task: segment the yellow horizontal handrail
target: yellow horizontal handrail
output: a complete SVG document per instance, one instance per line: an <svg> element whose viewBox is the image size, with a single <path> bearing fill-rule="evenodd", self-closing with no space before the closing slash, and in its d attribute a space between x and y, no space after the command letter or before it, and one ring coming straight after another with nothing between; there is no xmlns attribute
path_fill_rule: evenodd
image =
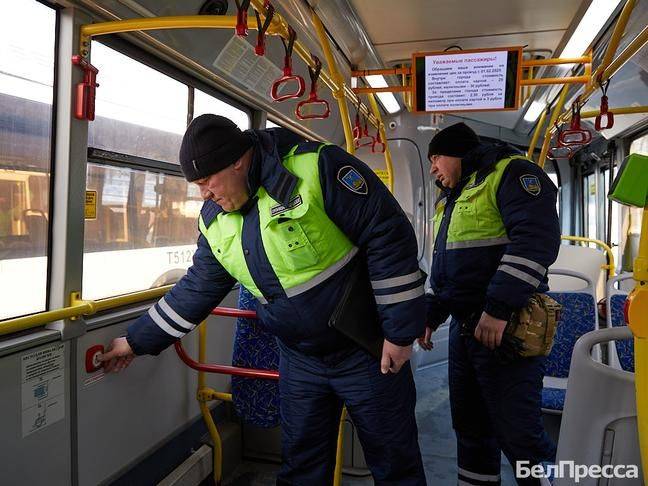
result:
<svg viewBox="0 0 648 486"><path fill-rule="evenodd" d="M631 107L627 107L613 108L608 109L608 112L616 115L635 114L639 114L648 113L648 106L635 106ZM581 118L594 118L600 114L600 110L592 110L590 111L585 111L581 112Z"/></svg>
<svg viewBox="0 0 648 486"><path fill-rule="evenodd" d="M80 52L84 58L89 54L89 45L92 37L102 35L140 31L195 28L206 29L212 28L216 29L235 28L237 23L237 16L195 15L191 16L168 16L111 21L82 25L80 31ZM348 98L357 106L358 97L346 86L341 87L339 82L323 69L320 73L320 78L334 94L339 92ZM267 32L268 35L278 35L288 39L288 23L276 12ZM309 51L298 41L294 45L294 50L308 66L314 67L314 62ZM376 127L380 124L367 106L361 103L361 112L367 116L371 124ZM256 21L248 17L248 29L253 30L257 29ZM266 11L262 3L253 5L264 17Z"/></svg>
<svg viewBox="0 0 648 486"><path fill-rule="evenodd" d="M576 236L561 236L562 240L578 242L583 243L592 243L599 246L604 250L607 255L609 263L601 266L602 269L608 270L609 277L614 276L616 268L614 256L611 248L604 242L600 240L596 239L589 238Z"/></svg>
<svg viewBox="0 0 648 486"><path fill-rule="evenodd" d="M70 299L70 306L54 310L43 312L21 317L10 319L0 322L0 335L4 335L25 330L43 326L62 319L72 319L87 315L91 315L97 312L103 311L160 297L168 292L174 285L167 285L158 288L141 291L119 296L93 301L81 299L79 292L72 292Z"/></svg>
<svg viewBox="0 0 648 486"><path fill-rule="evenodd" d="M580 102L584 104L599 86L599 83L604 83L609 79L633 56L639 51L648 40L648 26L644 28L626 48L615 58L614 57L627 24L637 0L628 0L624 6L614 27L612 35L606 49L603 59L598 67L591 75L590 81L585 87L584 91L580 95ZM571 108L559 115L558 124L567 122L571 117ZM552 134L555 130L553 126L550 129Z"/></svg>

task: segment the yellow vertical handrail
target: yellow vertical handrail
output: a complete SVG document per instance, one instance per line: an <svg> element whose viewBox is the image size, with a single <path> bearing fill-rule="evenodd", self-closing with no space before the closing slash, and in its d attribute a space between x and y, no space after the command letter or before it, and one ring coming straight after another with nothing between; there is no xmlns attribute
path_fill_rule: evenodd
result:
<svg viewBox="0 0 648 486"><path fill-rule="evenodd" d="M639 250L633 266L633 277L636 282L635 288L628 297L628 314L629 326L634 334L635 356L635 385L638 431L644 478L648 477L648 204L643 211L642 228L640 238Z"/></svg>
<svg viewBox="0 0 648 486"><path fill-rule="evenodd" d="M592 77L593 84L598 81L598 77L602 75L606 68L610 65L617 50L631 14L635 6L636 0L627 0L616 23L612 34L601 63Z"/></svg>
<svg viewBox="0 0 648 486"><path fill-rule="evenodd" d="M206 388L206 376L204 371L198 371L198 380L197 397L202 415L207 427L213 443L213 477L216 485L220 485L222 480L222 443L220 435L214 421L207 403L209 399L207 392L211 391ZM198 338L199 356L198 361L201 363L206 363L206 347L207 331L206 320L200 324Z"/></svg>
<svg viewBox="0 0 648 486"><path fill-rule="evenodd" d="M601 240L583 237L575 236L568 236L562 235L561 239L566 241L570 241L584 243L592 243L602 248L606 254L608 258L608 264L602 265L600 269L607 270L608 275L608 279L614 276L616 269L614 255L610 246Z"/></svg>
<svg viewBox="0 0 648 486"><path fill-rule="evenodd" d="M559 117L564 105L569 88L569 85L565 85L562 89L558 100L554 108L548 125L546 130L542 148L538 161L538 165L542 168L544 168L546 158L551 140L553 127Z"/></svg>
<svg viewBox="0 0 648 486"><path fill-rule="evenodd" d="M533 158L533 154L535 150L536 145L545 122L547 114L547 110L543 109L542 113L538 121L531 140L527 153L527 157Z"/></svg>
<svg viewBox="0 0 648 486"><path fill-rule="evenodd" d="M381 116L379 107L373 93L367 95L372 109L372 110L378 121L379 127L378 129L385 148L384 154L386 167L388 178L388 190L393 193L393 168L391 154L387 141L384 127Z"/></svg>
<svg viewBox="0 0 648 486"><path fill-rule="evenodd" d="M617 21L616 22L601 63L593 73L586 70L586 74L589 74L590 79L580 97L580 101L584 104L598 87L599 82L604 83L613 74L609 69L613 63L617 63L617 61L626 60L641 48L643 44L641 41L647 34L646 29L629 45L619 57L613 60L613 56L615 55L631 14L637 1L635 0L627 0ZM569 110L560 115L559 119L566 122L570 116ZM553 130L553 126L551 126L549 130ZM636 42L638 38L640 42Z"/></svg>
<svg viewBox="0 0 648 486"><path fill-rule="evenodd" d="M337 68L337 64L334 57L324 28L317 14L313 10L312 17L312 21L318 35L319 40L327 62L328 69L336 86L332 93L334 98L337 100L345 137L346 145L346 151L351 154L355 154L355 148L350 118L344 90L345 86L344 79Z"/></svg>

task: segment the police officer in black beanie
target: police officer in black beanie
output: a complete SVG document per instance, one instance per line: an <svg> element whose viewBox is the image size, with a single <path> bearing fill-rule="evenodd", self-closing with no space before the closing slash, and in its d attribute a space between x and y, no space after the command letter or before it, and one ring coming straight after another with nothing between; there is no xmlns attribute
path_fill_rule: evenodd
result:
<svg viewBox="0 0 648 486"><path fill-rule="evenodd" d="M126 337L115 339L104 357L105 371L120 370L129 365L135 355L157 354L202 322L239 281L250 294L263 328L275 335L280 354L279 411L267 420L281 423L283 462L277 480L278 485L333 484L339 422L344 405L352 418L376 485L424 486L426 482L419 447L415 413L416 392L409 360L413 343L425 330L424 280L418 266L416 237L408 220L396 200L371 169L336 145L304 140L285 129L241 131L232 121L218 115L201 115L188 126L180 151L180 164L187 180L197 184L205 201L199 217L200 235L191 268L169 293L130 326ZM277 396L248 384L247 409L277 403ZM353 323L361 330L374 330L375 340L369 342L363 332L354 333L338 323ZM253 348L238 354L261 355L254 340Z"/></svg>
<svg viewBox="0 0 648 486"><path fill-rule="evenodd" d="M500 358L503 333L512 314L526 305L532 295L548 291L546 271L556 259L560 242L560 231L556 205L557 190L544 171L512 146L504 143L484 143L466 123L457 123L438 132L429 143L430 171L441 191L435 207L434 225L435 240L430 275L431 288L426 295L427 321L426 334L418 341L422 348L431 349L431 333L451 315L449 346L449 383L452 419L457 438L458 483L468 485L500 485L500 450L504 453L515 469L517 461L527 461L530 466L555 462L555 446L544 431L541 412L545 356L519 357L505 363ZM533 478L518 478L518 484L538 485L540 480Z"/></svg>

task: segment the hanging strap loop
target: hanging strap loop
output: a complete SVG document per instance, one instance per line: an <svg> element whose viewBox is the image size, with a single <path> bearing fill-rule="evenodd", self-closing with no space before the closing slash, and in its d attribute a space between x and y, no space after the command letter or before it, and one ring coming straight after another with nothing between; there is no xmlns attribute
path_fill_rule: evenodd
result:
<svg viewBox="0 0 648 486"><path fill-rule="evenodd" d="M358 148L372 146L375 142L375 138L369 134L368 127L368 119L366 116L364 119L364 128L362 132L362 136L355 140L355 148Z"/></svg>
<svg viewBox="0 0 648 486"><path fill-rule="evenodd" d="M237 14L236 35L243 37L248 35L247 21L248 19L248 9L250 4L250 0L235 0L237 8Z"/></svg>
<svg viewBox="0 0 648 486"><path fill-rule="evenodd" d="M374 141L371 146L371 152L374 153L384 153L386 149L386 143L381 140L380 127L378 127L376 133L376 135ZM378 149L376 148L379 147Z"/></svg>
<svg viewBox="0 0 648 486"><path fill-rule="evenodd" d="M598 82L600 87L603 94L601 98L600 111L599 115L596 116L595 121L595 129L599 131L612 128L614 124L614 114L609 111L607 92L609 85L610 80L608 79L604 86L600 79ZM601 122L605 119L605 125Z"/></svg>
<svg viewBox="0 0 648 486"><path fill-rule="evenodd" d="M582 107L579 95L571 106L572 116L569 130L566 130L561 133L558 140L559 146L580 146L588 144L591 140L592 136L590 131L581 127L581 122L580 111Z"/></svg>
<svg viewBox="0 0 648 486"><path fill-rule="evenodd" d="M308 99L299 102L296 108L295 113L298 119L302 120L309 119L325 119L329 117L330 113L330 107L328 101L317 97L317 82L322 68L322 64L318 57L311 54L315 67L308 66L309 74L311 81L311 87ZM302 109L306 106L319 106L323 108L320 113L303 114Z"/></svg>
<svg viewBox="0 0 648 486"><path fill-rule="evenodd" d="M266 8L266 16L262 25L259 13L255 10L256 17L258 30L257 43L255 47L255 54L259 56L264 56L265 52L265 35L272 21L275 12L274 8L267 0L264 5Z"/></svg>
<svg viewBox="0 0 648 486"><path fill-rule="evenodd" d="M359 95L357 97L356 111L354 125L352 131L353 136L354 146L356 146L356 142L361 138L362 134L362 129L360 115L360 109L361 103Z"/></svg>
<svg viewBox="0 0 648 486"><path fill-rule="evenodd" d="M271 92L271 96L274 101L278 102L301 97L305 90L305 83L303 78L298 75L293 75L292 70L292 55L293 47L296 37L296 33L292 27L288 26L289 37L287 42L285 39L281 38L285 51L283 72L283 76L275 81L272 86ZM283 85L290 82L295 82L297 89L293 92L280 96L278 92Z"/></svg>

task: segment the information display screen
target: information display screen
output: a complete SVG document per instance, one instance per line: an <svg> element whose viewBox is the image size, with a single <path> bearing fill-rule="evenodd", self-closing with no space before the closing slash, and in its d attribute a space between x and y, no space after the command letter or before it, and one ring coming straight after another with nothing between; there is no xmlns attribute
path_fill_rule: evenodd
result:
<svg viewBox="0 0 648 486"><path fill-rule="evenodd" d="M414 53L412 62L416 112L444 112L510 110L518 109L519 86L522 51L521 47L424 53Z"/></svg>

